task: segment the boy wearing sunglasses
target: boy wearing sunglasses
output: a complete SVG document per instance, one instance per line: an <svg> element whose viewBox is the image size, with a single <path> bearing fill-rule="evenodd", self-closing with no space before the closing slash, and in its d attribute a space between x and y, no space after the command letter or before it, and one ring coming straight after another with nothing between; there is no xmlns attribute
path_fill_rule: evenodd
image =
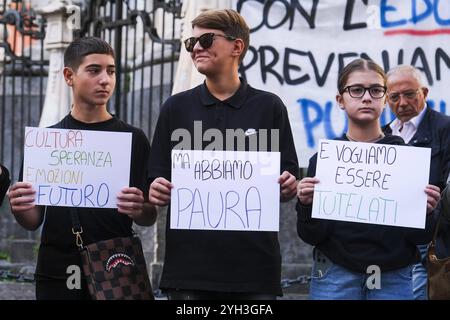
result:
<svg viewBox="0 0 450 320"><path fill-rule="evenodd" d="M205 149L212 141L202 139L204 132L209 129L219 130L223 138L223 150L231 151L281 151L281 167L279 180L281 201L286 201L295 196L298 173L298 163L286 108L278 97L270 93L254 89L238 76L238 68L249 46L249 29L242 16L232 10L216 10L202 13L192 21L193 36L183 42L197 70L206 77L205 83L195 88L175 95L167 100L161 110L152 145L153 152L150 158L150 175L154 181L150 184L149 199L152 204L163 206L170 204L171 188L171 152L179 143L179 138L171 137L176 129L187 129L191 135L191 149ZM169 299L181 300L189 299L273 299L282 294L280 285L281 275L281 258L277 232L177 230L170 228L170 215L167 219L165 260L160 287L168 293ZM251 150L247 144L243 149L235 147L234 141L227 141L225 131L230 129L245 133L244 139L248 142L251 135L259 135L258 130L264 129L278 133L278 138L264 150L259 147ZM202 129L201 134L194 134L195 121L200 121ZM194 141L200 137L201 141Z"/></svg>

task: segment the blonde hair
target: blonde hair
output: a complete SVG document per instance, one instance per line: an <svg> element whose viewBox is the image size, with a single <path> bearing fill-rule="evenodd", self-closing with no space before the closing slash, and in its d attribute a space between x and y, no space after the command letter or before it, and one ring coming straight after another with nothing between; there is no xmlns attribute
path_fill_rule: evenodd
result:
<svg viewBox="0 0 450 320"><path fill-rule="evenodd" d="M244 49L239 58L239 62L242 62L249 47L249 38L250 30L245 20L239 13L234 10L228 9L222 9L220 10L209 10L202 13L198 16L192 21L192 28L197 27L221 30L227 35L232 37L241 39L244 43Z"/></svg>

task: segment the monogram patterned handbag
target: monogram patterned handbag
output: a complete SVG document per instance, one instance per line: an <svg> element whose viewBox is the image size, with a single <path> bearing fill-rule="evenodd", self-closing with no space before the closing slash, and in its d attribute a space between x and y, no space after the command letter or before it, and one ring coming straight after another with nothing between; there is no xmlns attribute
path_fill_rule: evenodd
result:
<svg viewBox="0 0 450 320"><path fill-rule="evenodd" d="M83 270L91 297L96 300L117 300L121 299L130 300L154 300L142 248L141 243L138 237L124 237L111 239L94 243L83 247L81 251Z"/></svg>

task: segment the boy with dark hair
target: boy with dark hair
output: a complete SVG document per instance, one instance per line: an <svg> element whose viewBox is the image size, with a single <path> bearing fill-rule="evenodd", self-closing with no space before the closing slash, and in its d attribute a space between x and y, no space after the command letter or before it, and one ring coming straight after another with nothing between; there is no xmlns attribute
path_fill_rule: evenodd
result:
<svg viewBox="0 0 450 320"><path fill-rule="evenodd" d="M206 76L206 82L195 88L175 95L168 99L162 108L152 143L153 152L150 158L150 175L153 180L150 187L149 201L158 206L169 205L171 193L171 152L178 142L170 136L178 129L188 130L191 135L191 149L198 145L204 149L210 141L193 141L211 128L221 131L226 151L280 151L281 155L281 176L278 181L281 187L281 201L287 201L295 195L298 172L298 162L286 108L276 95L253 88L238 76L238 68L249 46L249 28L242 17L234 10L205 11L193 21L193 36L185 41L185 47L198 71ZM273 299L282 294L280 285L281 275L281 258L277 232L178 230L170 229L170 217L168 215L166 233L166 252L163 272L160 286L168 293L170 299ZM251 150L249 135L257 134L261 140L260 131L266 129L270 134L277 131L279 140L273 141L267 150L262 150L261 145ZM247 132L245 148L237 148L232 141L228 141L225 132L229 130ZM201 121L203 130L198 136L194 134L194 121Z"/></svg>
<svg viewBox="0 0 450 320"><path fill-rule="evenodd" d="M70 50L69 48L65 51L64 56L64 66L76 71L86 56L93 54L102 54L110 56L115 60L115 54L113 48L109 44L94 37L86 37L81 41L75 41L70 44Z"/></svg>
<svg viewBox="0 0 450 320"><path fill-rule="evenodd" d="M132 223L148 226L154 224L156 217L155 207L149 204L147 200L148 187L147 176L148 159L150 151L149 141L141 130L131 126L118 119L107 111L107 103L113 93L115 85L115 66L113 49L103 40L91 37L76 39L66 50L64 58L65 63L64 76L67 85L73 89L73 104L71 112L60 122L52 127L65 129L132 132L130 187L124 187L117 196L117 209L83 208L76 208L83 230L83 240L85 245L99 241L119 237L127 237L132 235ZM36 230L44 221L36 271L36 299L89 299L89 295L83 278L81 290L69 290L66 284L67 278L66 270L68 266L75 265L81 266L81 260L72 230L72 222L69 208L49 206L45 207L45 220L44 216L44 207L35 205L35 192L29 183L19 182L12 186L9 196L12 211L18 223L28 230Z"/></svg>
<svg viewBox="0 0 450 320"><path fill-rule="evenodd" d="M8 172L7 168L0 164L0 206L2 203L4 198L7 191L9 187L10 181L9 174L9 170Z"/></svg>

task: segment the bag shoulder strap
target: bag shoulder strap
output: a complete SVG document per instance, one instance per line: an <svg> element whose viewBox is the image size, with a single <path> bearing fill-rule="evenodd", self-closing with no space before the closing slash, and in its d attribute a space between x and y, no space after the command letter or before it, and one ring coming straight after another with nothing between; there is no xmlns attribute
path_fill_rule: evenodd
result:
<svg viewBox="0 0 450 320"><path fill-rule="evenodd" d="M83 241L81 235L83 233L83 229L81 225L79 216L78 212L76 208L70 208L69 211L70 211L72 226L72 232L76 237L76 244L80 249L80 250L84 248L83 243ZM131 229L132 235L132 236L139 239L138 235L134 229L133 228Z"/></svg>
<svg viewBox="0 0 450 320"><path fill-rule="evenodd" d="M442 216L441 218L441 212L439 215L438 221L435 227L434 234L432 240L433 243L435 243L437 236L441 220Z"/></svg>
<svg viewBox="0 0 450 320"><path fill-rule="evenodd" d="M441 207L439 213L438 221L435 227L434 233L433 237L432 242L435 243L439 229L441 220L443 216L447 216L449 215L450 207L449 209L450 203L450 184L449 182L441 193ZM449 176L449 181L450 179L450 174Z"/></svg>

